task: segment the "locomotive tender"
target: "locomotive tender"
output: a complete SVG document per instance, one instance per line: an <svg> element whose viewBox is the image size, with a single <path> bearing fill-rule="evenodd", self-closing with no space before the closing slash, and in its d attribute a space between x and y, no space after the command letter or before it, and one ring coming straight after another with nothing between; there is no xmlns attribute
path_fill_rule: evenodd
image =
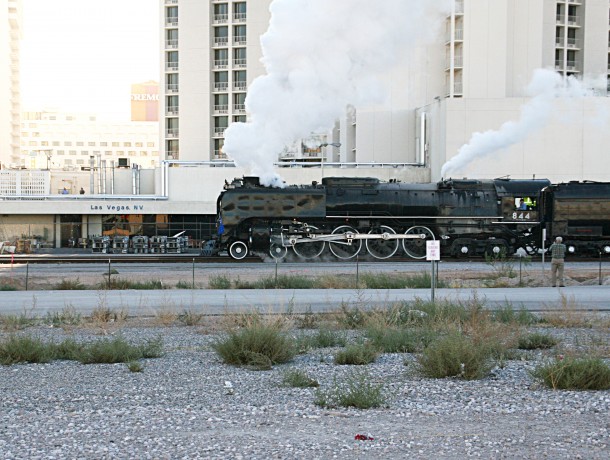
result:
<svg viewBox="0 0 610 460"><path fill-rule="evenodd" d="M217 200L218 238L212 243L214 252L226 251L233 259L244 259L249 253L268 254L280 260L291 251L303 259L314 259L328 252L340 260L366 254L375 259L387 259L402 251L411 258L422 259L426 257L426 240L436 239L441 241L441 253L445 256L464 257L488 255L513 254L519 247L534 255L542 246L543 228L550 239L555 235L563 235L570 252L598 254L599 250L610 254L610 184L589 182L552 185L547 179L531 180L496 179L492 180L445 180L431 184L407 184L396 181L382 182L375 178L329 177L305 186L287 186L283 188L261 186L257 177L244 177L227 184Z"/></svg>

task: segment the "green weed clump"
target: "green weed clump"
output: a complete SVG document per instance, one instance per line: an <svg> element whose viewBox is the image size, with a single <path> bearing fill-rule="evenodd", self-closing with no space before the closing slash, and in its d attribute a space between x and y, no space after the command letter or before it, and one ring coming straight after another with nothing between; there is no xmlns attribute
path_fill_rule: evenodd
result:
<svg viewBox="0 0 610 460"><path fill-rule="evenodd" d="M610 367L602 360L598 358L591 358L559 357L552 362L538 367L530 374L535 378L540 380L548 387L557 390L606 390L610 389Z"/></svg>
<svg viewBox="0 0 610 460"><path fill-rule="evenodd" d="M287 362L293 359L297 350L293 339L286 334L281 326L277 324L268 324L259 321L255 321L243 328L231 330L224 336L216 340L212 346L224 363L239 366L248 366L258 369L270 369L273 365Z"/></svg>
<svg viewBox="0 0 610 460"><path fill-rule="evenodd" d="M198 313L190 309L186 309L179 314L177 318L181 323L187 326L194 326L199 325L203 321L204 315L203 313Z"/></svg>
<svg viewBox="0 0 610 460"><path fill-rule="evenodd" d="M134 281L123 278L113 278L109 281L106 279L100 283L100 289L113 290L127 290L131 289L136 290L157 290L166 289L161 280L150 280L142 282L138 281Z"/></svg>
<svg viewBox="0 0 610 460"><path fill-rule="evenodd" d="M300 370L295 369L291 369L284 372L282 380L283 385L295 388L299 388L318 387L319 385L318 381L309 377L306 373Z"/></svg>
<svg viewBox="0 0 610 460"><path fill-rule="evenodd" d="M132 361L127 363L127 366L130 372L134 373L138 373L143 372L144 367L143 366L139 361Z"/></svg>
<svg viewBox="0 0 610 460"><path fill-rule="evenodd" d="M367 342L350 345L336 353L334 360L335 364L342 365L364 365L369 364L375 361L379 354L378 350L371 344Z"/></svg>
<svg viewBox="0 0 610 460"><path fill-rule="evenodd" d="M344 333L326 328L320 328L314 335L301 337L300 342L300 349L315 348L342 347L346 345L347 341L347 337Z"/></svg>
<svg viewBox="0 0 610 460"><path fill-rule="evenodd" d="M5 330L12 331L21 330L38 324L38 319L24 312L24 313L17 315L6 315L0 316L0 326Z"/></svg>
<svg viewBox="0 0 610 460"><path fill-rule="evenodd" d="M209 277L208 285L209 289L213 289L224 290L231 289L231 280L227 275L221 274L219 275L214 275Z"/></svg>
<svg viewBox="0 0 610 460"><path fill-rule="evenodd" d="M48 312L44 320L45 323L50 325L54 327L71 326L77 326L82 324L82 315L77 312L75 308L71 306L68 306L63 308L60 312Z"/></svg>
<svg viewBox="0 0 610 460"><path fill-rule="evenodd" d="M506 324L515 324L523 326L529 326L538 323L539 321L538 317L534 314L522 307L518 310L515 310L512 305L506 303L506 305L493 312L491 317L494 321Z"/></svg>
<svg viewBox="0 0 610 460"><path fill-rule="evenodd" d="M82 283L81 283L79 278L75 279L77 280L62 279L62 281L56 284L54 287L55 290L84 290L88 288Z"/></svg>
<svg viewBox="0 0 610 460"><path fill-rule="evenodd" d="M10 365L18 363L48 363L54 359L54 350L38 338L27 336L17 336L13 335L4 340L0 345L0 364L6 365Z"/></svg>
<svg viewBox="0 0 610 460"><path fill-rule="evenodd" d="M17 287L11 284L0 284L0 291L16 291L17 289Z"/></svg>
<svg viewBox="0 0 610 460"><path fill-rule="evenodd" d="M67 339L59 343L45 342L38 338L29 336L12 336L0 343L0 364L9 365L19 363L45 363L55 360L71 360L78 361L84 364L101 363L125 363L146 358L156 358L162 356L162 339L149 340L144 345L132 345L122 338L106 339L81 345L72 339Z"/></svg>
<svg viewBox="0 0 610 460"><path fill-rule="evenodd" d="M432 341L437 335L431 331L426 329L414 329L388 326L390 327L376 326L367 327L366 335L370 340L373 346L386 353L411 353L420 351Z"/></svg>
<svg viewBox="0 0 610 460"><path fill-rule="evenodd" d="M518 349L526 350L541 349L548 349L554 347L559 341L555 338L548 334L536 333L532 333L519 337L518 342Z"/></svg>
<svg viewBox="0 0 610 460"><path fill-rule="evenodd" d="M381 407L386 404L386 399L384 392L383 384L377 384L371 381L370 377L364 373L350 376L345 382L339 382L335 379L331 388L325 389L320 388L316 391L314 402L318 406L327 408L346 407L353 407L359 409L365 409Z"/></svg>
<svg viewBox="0 0 610 460"><path fill-rule="evenodd" d="M420 372L423 376L432 378L458 377L467 380L481 379L486 376L493 367L494 363L493 356L498 353L494 346L484 342L476 341L469 337L459 334L453 333L431 343L417 359Z"/></svg>

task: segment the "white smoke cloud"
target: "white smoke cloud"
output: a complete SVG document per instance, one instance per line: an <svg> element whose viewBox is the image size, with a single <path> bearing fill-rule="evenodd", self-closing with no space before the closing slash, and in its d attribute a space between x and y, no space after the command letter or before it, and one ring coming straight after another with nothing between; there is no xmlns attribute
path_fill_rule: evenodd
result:
<svg viewBox="0 0 610 460"><path fill-rule="evenodd" d="M506 122L497 130L491 130L474 133L468 143L460 148L457 155L453 157L441 167L441 176L446 177L460 172L474 159L481 158L525 140L530 134L543 128L549 121L552 115L554 105L557 99L568 100L592 95L600 82L591 80L580 81L572 77L564 78L553 70L539 69L534 72L532 80L527 89L527 93L532 97L528 103L521 107L521 112L519 120Z"/></svg>
<svg viewBox="0 0 610 460"><path fill-rule="evenodd" d="M249 88L245 106L250 116L248 123L234 123L226 130L223 150L241 166L248 168L261 178L261 183L278 185L282 183L273 170L273 164L285 146L314 132L329 131L336 119L344 115L348 103L356 106L382 103L385 93L380 77L408 58L410 51L436 35L442 14L449 11L449 0L387 0L382 3L366 0L274 0L270 6L271 18L269 29L261 38L263 61L268 73L256 79Z"/></svg>

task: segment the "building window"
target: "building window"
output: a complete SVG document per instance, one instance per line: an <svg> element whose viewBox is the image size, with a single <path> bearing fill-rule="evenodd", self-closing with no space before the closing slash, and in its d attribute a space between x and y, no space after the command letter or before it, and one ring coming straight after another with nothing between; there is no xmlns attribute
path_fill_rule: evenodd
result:
<svg viewBox="0 0 610 460"><path fill-rule="evenodd" d="M100 146L107 146L108 144L107 142L103 141L104 142L100 142Z"/></svg>
<svg viewBox="0 0 610 460"><path fill-rule="evenodd" d="M240 70L238 71L234 71L233 74L233 85L235 90L246 90L247 86L247 74L245 70Z"/></svg>
<svg viewBox="0 0 610 460"><path fill-rule="evenodd" d="M88 142L88 146L96 146L96 143L94 142Z"/></svg>
<svg viewBox="0 0 610 460"><path fill-rule="evenodd" d="M84 142L80 141L77 141L76 144L76 146L82 146L80 147L84 146Z"/></svg>
<svg viewBox="0 0 610 460"><path fill-rule="evenodd" d="M123 145L123 147L131 147L131 142L124 142Z"/></svg>
<svg viewBox="0 0 610 460"><path fill-rule="evenodd" d="M178 91L179 75L180 74L175 73L171 73L166 76L167 91L170 91L174 92Z"/></svg>
<svg viewBox="0 0 610 460"><path fill-rule="evenodd" d="M247 20L246 19L247 7L246 2L235 2L233 5L233 16L234 20L241 21Z"/></svg>
<svg viewBox="0 0 610 460"><path fill-rule="evenodd" d="M155 143L153 142L147 142L147 147L154 147L155 145Z"/></svg>
<svg viewBox="0 0 610 460"><path fill-rule="evenodd" d="M170 114L178 114L179 110L179 96L175 95L166 97L167 111Z"/></svg>
<svg viewBox="0 0 610 460"><path fill-rule="evenodd" d="M217 46L221 46L225 45L225 47L228 43L228 27L226 26L222 26L220 27L215 27L214 30L214 45Z"/></svg>
<svg viewBox="0 0 610 460"><path fill-rule="evenodd" d="M242 67L246 66L247 62L246 57L246 48L235 48L233 51L233 62L234 66L238 67Z"/></svg>
<svg viewBox="0 0 610 460"><path fill-rule="evenodd" d="M228 72L224 71L225 72L214 72L214 90L219 91L226 91L228 88Z"/></svg>
<svg viewBox="0 0 610 460"><path fill-rule="evenodd" d="M119 147L119 142L112 142L112 147Z"/></svg>
<svg viewBox="0 0 610 460"><path fill-rule="evenodd" d="M70 141L65 141L64 144L64 146L72 146L72 142Z"/></svg>
<svg viewBox="0 0 610 460"><path fill-rule="evenodd" d="M228 94L224 93L222 94L215 94L214 97L214 111L221 113L227 113L228 111Z"/></svg>
<svg viewBox="0 0 610 460"><path fill-rule="evenodd" d="M214 21L217 23L226 22L228 19L228 5L229 4L225 3L214 4Z"/></svg>
<svg viewBox="0 0 610 460"><path fill-rule="evenodd" d="M136 141L135 146L138 147L142 148L143 146L143 142L137 142Z"/></svg>
<svg viewBox="0 0 610 460"><path fill-rule="evenodd" d="M166 57L167 68L170 69L177 69L178 67L178 52L176 51L168 51Z"/></svg>
<svg viewBox="0 0 610 460"><path fill-rule="evenodd" d="M237 93L233 95L233 107L234 111L239 112L245 111L245 103L246 93Z"/></svg>
<svg viewBox="0 0 610 460"><path fill-rule="evenodd" d="M234 44L241 45L245 45L247 42L246 26L244 25L235 25L233 31L233 37Z"/></svg>
<svg viewBox="0 0 610 460"><path fill-rule="evenodd" d="M224 139L214 139L214 159L221 159L226 158L226 155L223 153L222 149L224 145Z"/></svg>
<svg viewBox="0 0 610 460"><path fill-rule="evenodd" d="M224 49L218 49L214 50L214 66L218 68L226 68L227 65L228 67L228 49L222 48Z"/></svg>
<svg viewBox="0 0 610 460"><path fill-rule="evenodd" d="M53 141L52 144L54 146L59 146L60 144L60 142L58 141Z"/></svg>
<svg viewBox="0 0 610 460"><path fill-rule="evenodd" d="M246 116L244 115L233 116L233 122L237 122L244 123L246 122Z"/></svg>

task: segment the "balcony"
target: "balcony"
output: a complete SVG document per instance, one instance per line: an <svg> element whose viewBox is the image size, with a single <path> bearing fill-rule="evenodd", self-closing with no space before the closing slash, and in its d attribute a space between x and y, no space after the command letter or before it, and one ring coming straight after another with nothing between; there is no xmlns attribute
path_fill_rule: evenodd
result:
<svg viewBox="0 0 610 460"><path fill-rule="evenodd" d="M567 48L575 49L575 48L579 49L581 47L580 44L580 39L576 38L568 38L567 41Z"/></svg>
<svg viewBox="0 0 610 460"><path fill-rule="evenodd" d="M237 68L245 68L247 65L247 59L234 59L233 62L233 66Z"/></svg>
<svg viewBox="0 0 610 460"><path fill-rule="evenodd" d="M167 152L167 159L174 160L180 159L179 158L179 151L175 150L172 150Z"/></svg>
<svg viewBox="0 0 610 460"><path fill-rule="evenodd" d="M555 46L558 47L564 47L565 43L564 37L556 37L555 42Z"/></svg>
<svg viewBox="0 0 610 460"><path fill-rule="evenodd" d="M165 4L178 4L178 0L165 0Z"/></svg>
<svg viewBox="0 0 610 460"><path fill-rule="evenodd" d="M245 22L247 18L247 14L245 13L234 13L233 16L233 21L236 22Z"/></svg>
<svg viewBox="0 0 610 460"><path fill-rule="evenodd" d="M245 105L246 104L234 104L233 107L235 113L244 113L246 112Z"/></svg>
<svg viewBox="0 0 610 460"><path fill-rule="evenodd" d="M558 14L557 16L556 14L556 23L559 24L563 25L565 22L565 15Z"/></svg>
<svg viewBox="0 0 610 460"><path fill-rule="evenodd" d="M580 16L576 15L571 15L567 17L567 21L568 25L577 26L579 25L580 21Z"/></svg>
<svg viewBox="0 0 610 460"><path fill-rule="evenodd" d="M219 92L226 92L228 89L228 82L215 82L213 87L214 91Z"/></svg>
<svg viewBox="0 0 610 460"><path fill-rule="evenodd" d="M563 70L564 66L564 61L562 60L556 60L555 63L555 69L558 70Z"/></svg>
<svg viewBox="0 0 610 460"><path fill-rule="evenodd" d="M228 44L228 37L214 37L213 45L217 47L221 46L226 47Z"/></svg>
<svg viewBox="0 0 610 460"><path fill-rule="evenodd" d="M246 45L247 43L247 37L245 36L235 36L233 41L234 45Z"/></svg>
<svg viewBox="0 0 610 460"><path fill-rule="evenodd" d="M228 105L226 104L223 104L219 105L214 105L214 112L217 114L224 114L228 113Z"/></svg>
<svg viewBox="0 0 610 460"><path fill-rule="evenodd" d="M178 62L176 61L166 62L166 70L171 71L178 70L179 66Z"/></svg>
<svg viewBox="0 0 610 460"><path fill-rule="evenodd" d="M166 49L174 49L178 48L178 39L169 39L171 40L166 40Z"/></svg>
<svg viewBox="0 0 610 460"><path fill-rule="evenodd" d="M177 128L166 129L166 138L177 138L179 135L179 129Z"/></svg>
<svg viewBox="0 0 610 460"><path fill-rule="evenodd" d="M214 24L218 24L225 23L228 21L228 14L216 14L213 16L213 20Z"/></svg>
<svg viewBox="0 0 610 460"><path fill-rule="evenodd" d="M179 106L168 106L166 109L166 114L169 115L178 115L179 113Z"/></svg>
<svg viewBox="0 0 610 460"><path fill-rule="evenodd" d="M238 91L245 91L247 88L247 82L243 81L237 81L233 83L233 90Z"/></svg>
<svg viewBox="0 0 610 460"><path fill-rule="evenodd" d="M166 26L178 26L178 17L176 16L171 16L166 18Z"/></svg>
<svg viewBox="0 0 610 460"><path fill-rule="evenodd" d="M455 0L455 12L456 16L458 14L462 15L464 12L464 1L462 0Z"/></svg>
<svg viewBox="0 0 610 460"><path fill-rule="evenodd" d="M214 150L213 159L216 160L223 160L227 159L227 155L221 151L219 150Z"/></svg>
<svg viewBox="0 0 610 460"><path fill-rule="evenodd" d="M214 60L214 68L217 69L226 69L228 66L228 59L221 59L219 60Z"/></svg>
<svg viewBox="0 0 610 460"><path fill-rule="evenodd" d="M179 90L179 85L177 84L173 84L167 84L166 89L167 92L170 93L177 93Z"/></svg>
<svg viewBox="0 0 610 460"><path fill-rule="evenodd" d="M450 57L446 57L446 69L457 68L462 68L463 66L463 57L461 56L454 56L453 63L452 62Z"/></svg>
<svg viewBox="0 0 610 460"><path fill-rule="evenodd" d="M569 71L577 71L577 66L576 61L567 61L566 64L566 70Z"/></svg>
<svg viewBox="0 0 610 460"><path fill-rule="evenodd" d="M215 127L214 130L213 137L216 138L222 138L224 137L224 133L227 128L225 127Z"/></svg>

